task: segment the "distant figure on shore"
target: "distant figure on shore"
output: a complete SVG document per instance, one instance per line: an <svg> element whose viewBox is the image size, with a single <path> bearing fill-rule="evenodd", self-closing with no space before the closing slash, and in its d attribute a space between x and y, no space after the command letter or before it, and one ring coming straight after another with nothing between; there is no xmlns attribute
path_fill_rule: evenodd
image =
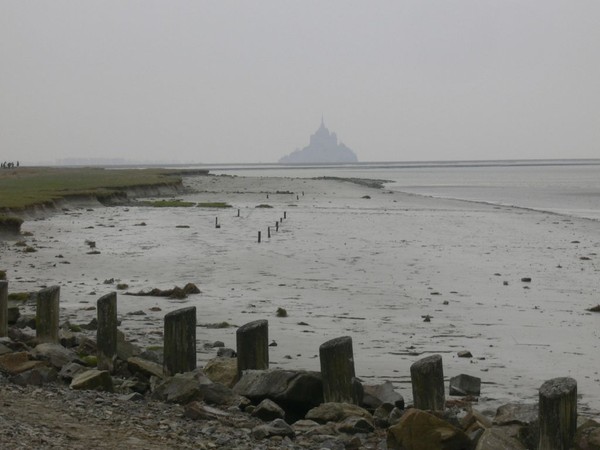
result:
<svg viewBox="0 0 600 450"><path fill-rule="evenodd" d="M2 169L5 169L18 168L20 165L19 161L16 162L16 164L13 162L7 162L5 161L0 165Z"/></svg>

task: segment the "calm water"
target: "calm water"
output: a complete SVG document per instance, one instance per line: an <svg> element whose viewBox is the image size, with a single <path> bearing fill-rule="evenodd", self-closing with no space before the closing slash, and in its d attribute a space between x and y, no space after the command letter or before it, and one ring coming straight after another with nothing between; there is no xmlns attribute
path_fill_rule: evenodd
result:
<svg viewBox="0 0 600 450"><path fill-rule="evenodd" d="M564 160L558 161L467 162L431 163L386 163L343 166L289 168L278 166L251 167L247 166L211 168L211 173L245 176L269 176L305 178L327 176L368 178L389 180L386 189L437 197L450 198L555 212L561 214L600 220L600 160Z"/></svg>

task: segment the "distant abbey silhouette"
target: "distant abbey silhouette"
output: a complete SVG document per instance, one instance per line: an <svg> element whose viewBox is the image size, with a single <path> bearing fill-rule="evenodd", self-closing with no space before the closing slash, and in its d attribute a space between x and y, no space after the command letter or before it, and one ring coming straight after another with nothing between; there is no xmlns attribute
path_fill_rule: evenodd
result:
<svg viewBox="0 0 600 450"><path fill-rule="evenodd" d="M322 116L321 124L315 133L310 136L310 144L302 149L296 150L290 154L283 157L279 160L279 163L287 164L310 163L336 163L359 162L356 154L349 148L341 142L338 143L338 139L336 133L329 131L325 126L323 117Z"/></svg>

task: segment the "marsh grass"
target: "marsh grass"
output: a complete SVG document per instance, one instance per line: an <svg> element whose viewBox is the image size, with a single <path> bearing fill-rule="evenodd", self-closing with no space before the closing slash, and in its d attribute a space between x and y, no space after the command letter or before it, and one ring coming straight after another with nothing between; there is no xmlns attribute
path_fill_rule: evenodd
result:
<svg viewBox="0 0 600 450"><path fill-rule="evenodd" d="M0 171L0 209L22 210L31 206L50 204L55 201L68 197L81 196L108 196L129 188L145 186L165 186L181 182L180 171L161 169L131 169L73 168L23 167L16 170L8 170ZM4 220L0 215L0 222Z"/></svg>
<svg viewBox="0 0 600 450"><path fill-rule="evenodd" d="M147 206L158 207L192 207L197 204L193 202L184 201L180 199L174 199L173 200L169 200L147 201L142 203Z"/></svg>
<svg viewBox="0 0 600 450"><path fill-rule="evenodd" d="M225 202L201 202L197 204L198 207L209 208L230 208L233 206Z"/></svg>

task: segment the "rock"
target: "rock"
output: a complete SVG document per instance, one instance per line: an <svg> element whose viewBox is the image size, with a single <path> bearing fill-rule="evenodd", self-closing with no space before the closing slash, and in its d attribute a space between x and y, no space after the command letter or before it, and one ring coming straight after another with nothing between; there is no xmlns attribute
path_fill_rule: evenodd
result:
<svg viewBox="0 0 600 450"><path fill-rule="evenodd" d="M363 433L369 433L374 431L373 423L363 417L348 417L336 426L337 431L344 433L350 434Z"/></svg>
<svg viewBox="0 0 600 450"><path fill-rule="evenodd" d="M526 450L526 447L517 440L504 433L501 428L496 427L485 430L479 439L475 450Z"/></svg>
<svg viewBox="0 0 600 450"><path fill-rule="evenodd" d="M66 348L71 348L75 347L79 344L77 335L71 331L63 329L59 329L59 341L62 346Z"/></svg>
<svg viewBox="0 0 600 450"><path fill-rule="evenodd" d="M15 322L15 326L18 328L27 328L36 329L36 319L35 315L20 315L16 321Z"/></svg>
<svg viewBox="0 0 600 450"><path fill-rule="evenodd" d="M600 424L593 420L588 420L577 429L574 439L574 450L600 450Z"/></svg>
<svg viewBox="0 0 600 450"><path fill-rule="evenodd" d="M364 394L363 395L362 405L369 409L375 410L379 406L384 403L389 403L402 409L404 409L404 400L402 396L394 390L393 384L386 380L384 383L377 385L363 385Z"/></svg>
<svg viewBox="0 0 600 450"><path fill-rule="evenodd" d="M323 400L323 388L321 375L319 372L273 369L269 370L245 370L233 391L247 398L256 403L268 398L274 401L286 411L286 415L291 419L303 417L309 409L319 405Z"/></svg>
<svg viewBox="0 0 600 450"><path fill-rule="evenodd" d="M220 341L216 341L212 343L212 348L223 348L225 346L224 342Z"/></svg>
<svg viewBox="0 0 600 450"><path fill-rule="evenodd" d="M380 428L386 428L390 426L390 420L389 422L391 412L395 409L394 405L390 403L382 403L374 412L373 416L375 425Z"/></svg>
<svg viewBox="0 0 600 450"><path fill-rule="evenodd" d="M154 376L158 378L164 378L163 367L157 363L138 357L133 356L127 359L128 368L132 374L140 374L147 378Z"/></svg>
<svg viewBox="0 0 600 450"><path fill-rule="evenodd" d="M75 376L83 372L88 370L88 368L78 363L74 362L70 362L63 366L60 371L58 375L65 380L70 382Z"/></svg>
<svg viewBox="0 0 600 450"><path fill-rule="evenodd" d="M529 283L533 280L532 279L531 277L523 277L522 279L521 277L521 282L528 283Z"/></svg>
<svg viewBox="0 0 600 450"><path fill-rule="evenodd" d="M416 409L409 409L402 417L398 423L388 429L387 438L387 445L389 450L467 450L471 448L471 442L467 435L459 429L427 412Z"/></svg>
<svg viewBox="0 0 600 450"><path fill-rule="evenodd" d="M230 348L222 347L224 348L220 348L217 352L217 356L219 357L228 358L235 358L237 355L236 351Z"/></svg>
<svg viewBox="0 0 600 450"><path fill-rule="evenodd" d="M77 348L77 353L81 355L97 355L97 346L96 341L88 337L84 336L80 336L79 342L79 346Z"/></svg>
<svg viewBox="0 0 600 450"><path fill-rule="evenodd" d="M167 378L158 384L152 395L153 399L169 402L183 404L197 400L201 400L203 396L200 390L200 385L213 383L206 378L202 379L197 378L193 372L178 374L172 377Z"/></svg>
<svg viewBox="0 0 600 450"><path fill-rule="evenodd" d="M82 329L93 331L97 330L98 326L97 318L93 318L88 324L82 325L81 326Z"/></svg>
<svg viewBox="0 0 600 450"><path fill-rule="evenodd" d="M0 356L0 371L4 372L10 375L15 375L37 367L43 366L46 364L41 361L29 360L29 352L17 352L15 353L11 353Z"/></svg>
<svg viewBox="0 0 600 450"><path fill-rule="evenodd" d="M230 416L230 414L219 409L210 406L204 405L197 401L195 401L186 405L184 411L184 416L190 419L195 420L216 420L226 418Z"/></svg>
<svg viewBox="0 0 600 450"><path fill-rule="evenodd" d="M480 378L464 374L459 375L451 378L449 385L449 394L459 396L469 396L467 395L479 396L481 387L481 380Z"/></svg>
<svg viewBox="0 0 600 450"><path fill-rule="evenodd" d="M40 366L13 376L10 380L15 384L23 386L28 385L40 386L47 383L54 382L59 378L56 371L53 367Z"/></svg>
<svg viewBox="0 0 600 450"><path fill-rule="evenodd" d="M241 404L242 400L241 396L233 392L233 390L226 386L220 383L212 383L207 377L205 382L199 384L199 389L202 400L208 404L228 406L237 406Z"/></svg>
<svg viewBox="0 0 600 450"><path fill-rule="evenodd" d="M113 383L109 371L102 371L95 369L91 369L76 375L71 382L70 387L75 390L93 390L113 392Z"/></svg>
<svg viewBox="0 0 600 450"><path fill-rule="evenodd" d="M296 434L302 434L307 433L321 426L320 424L312 420L303 419L293 422L292 427Z"/></svg>
<svg viewBox="0 0 600 450"><path fill-rule="evenodd" d="M464 351L459 351L457 354L458 357L465 358L469 358L473 357L472 353L471 352L467 350L462 350Z"/></svg>
<svg viewBox="0 0 600 450"><path fill-rule="evenodd" d="M117 332L117 357L125 361L134 356L139 356L142 352L140 348L132 343L126 340L124 333L119 330Z"/></svg>
<svg viewBox="0 0 600 450"><path fill-rule="evenodd" d="M274 436L291 437L295 437L295 432L284 420L280 419L275 419L274 421L268 424L258 426L252 430L252 436L258 440Z"/></svg>
<svg viewBox="0 0 600 450"><path fill-rule="evenodd" d="M75 352L66 348L59 344L49 343L43 343L36 346L31 352L32 356L36 359L49 362L53 367L60 369L65 365L78 359Z"/></svg>
<svg viewBox="0 0 600 450"><path fill-rule="evenodd" d="M505 434L518 440L527 447L534 448L538 445L539 435L539 406L536 404L507 404L498 408L496 415L492 422L493 425L500 426Z"/></svg>
<svg viewBox="0 0 600 450"><path fill-rule="evenodd" d="M0 343L0 356L3 355L14 352L14 351L2 343Z"/></svg>
<svg viewBox="0 0 600 450"><path fill-rule="evenodd" d="M285 415L284 411L281 407L271 400L265 399L257 405L255 409L252 412L252 416L259 418L259 419L268 422L277 419L283 419Z"/></svg>
<svg viewBox="0 0 600 450"><path fill-rule="evenodd" d="M220 383L228 387L233 388L237 382L238 378L237 365L237 359L233 358L226 358L218 357L208 361L204 366L203 371L210 380L216 383Z"/></svg>
<svg viewBox="0 0 600 450"><path fill-rule="evenodd" d="M324 403L310 410L306 415L306 419L315 421L319 423L336 422L340 422L350 417L362 417L372 422L372 416L368 411L354 404L345 403L327 402L329 403Z"/></svg>

